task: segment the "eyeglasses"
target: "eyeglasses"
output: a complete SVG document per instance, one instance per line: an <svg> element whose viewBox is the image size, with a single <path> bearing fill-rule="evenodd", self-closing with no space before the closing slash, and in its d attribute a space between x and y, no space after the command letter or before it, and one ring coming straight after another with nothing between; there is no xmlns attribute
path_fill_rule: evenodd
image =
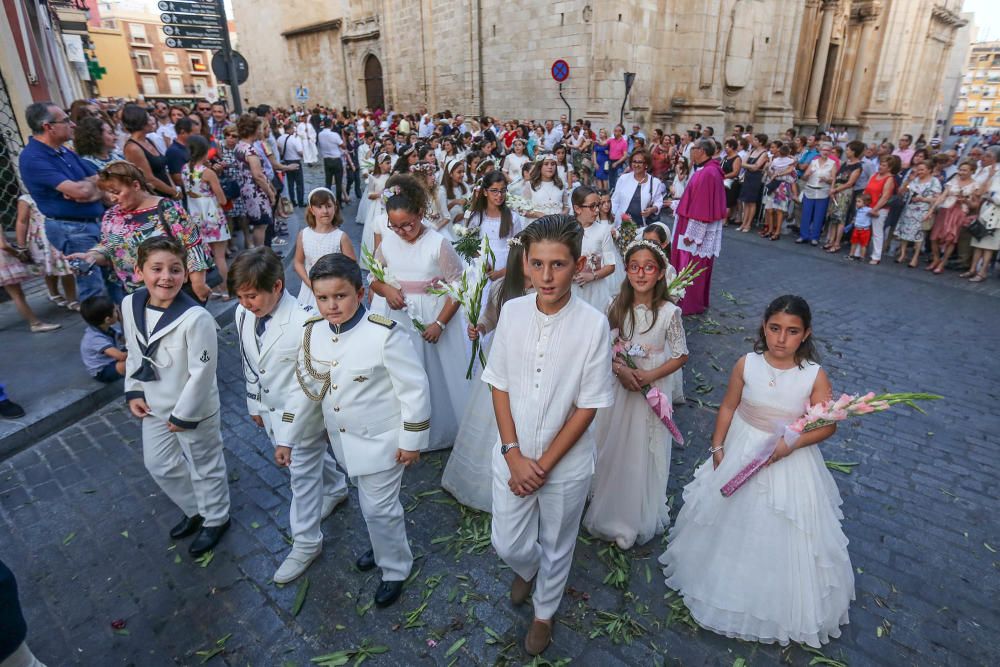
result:
<svg viewBox="0 0 1000 667"><path fill-rule="evenodd" d="M485 190L487 193L495 195L504 195L508 192L506 188L490 188Z"/></svg>
<svg viewBox="0 0 1000 667"><path fill-rule="evenodd" d="M641 272L647 275L655 275L660 269L656 264L650 263L643 265L634 262L627 265L627 273L632 274L637 274Z"/></svg>
<svg viewBox="0 0 1000 667"><path fill-rule="evenodd" d="M411 222L407 222L402 225L397 226L390 224L387 225L389 229L398 234L401 233L407 233L414 229L415 223Z"/></svg>
<svg viewBox="0 0 1000 667"><path fill-rule="evenodd" d="M589 204L582 204L578 206L580 208L593 210L597 210L601 206L600 202Z"/></svg>
<svg viewBox="0 0 1000 667"><path fill-rule="evenodd" d="M630 162L633 165L641 165L645 166L645 164L646 164L644 160L634 160Z"/></svg>
<svg viewBox="0 0 1000 667"><path fill-rule="evenodd" d="M49 121L48 124L52 125L59 124L71 124L73 121L68 117L67 117L60 120Z"/></svg>

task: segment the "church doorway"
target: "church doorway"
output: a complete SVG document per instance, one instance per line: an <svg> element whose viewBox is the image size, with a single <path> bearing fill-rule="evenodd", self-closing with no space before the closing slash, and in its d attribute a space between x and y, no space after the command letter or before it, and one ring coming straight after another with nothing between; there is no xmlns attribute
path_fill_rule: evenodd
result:
<svg viewBox="0 0 1000 667"><path fill-rule="evenodd" d="M384 98L382 72L382 67L380 62L376 56L372 55L368 55L364 62L364 76L367 107L372 110L379 109L384 109Z"/></svg>

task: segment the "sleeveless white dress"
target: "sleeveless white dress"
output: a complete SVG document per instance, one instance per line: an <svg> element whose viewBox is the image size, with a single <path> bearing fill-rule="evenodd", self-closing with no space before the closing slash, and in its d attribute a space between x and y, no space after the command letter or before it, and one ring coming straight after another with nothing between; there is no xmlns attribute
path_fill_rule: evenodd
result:
<svg viewBox="0 0 1000 667"><path fill-rule="evenodd" d="M643 544L664 531L670 523L666 497L672 439L669 432L652 410L641 392L629 392L616 379L614 383L615 401L613 406L598 410L593 427L597 450L597 461L591 488L592 499L582 524L592 535L608 541L617 541L621 547L628 548L635 544ZM634 307L635 325L629 345L641 345L646 356L634 358L640 369L649 370L688 353L680 309L668 301L659 307L654 323L653 311L644 306ZM667 396L671 395L669 375L653 383Z"/></svg>
<svg viewBox="0 0 1000 667"><path fill-rule="evenodd" d="M490 386L480 380L482 369L477 360L477 375L450 455L442 477L441 486L457 499L461 504L485 512L492 512L492 456L498 433ZM487 357L492 340L490 335L496 328L499 317L498 299L503 280L494 282L488 292L486 305L480 315L480 322L487 330L483 343ZM524 294L533 294L534 290L529 287Z"/></svg>
<svg viewBox="0 0 1000 667"><path fill-rule="evenodd" d="M432 229L426 229L414 243L408 243L394 233L387 233L374 254L391 272L400 283L407 302L407 310L392 310L383 299L377 307L373 298L373 307L384 308L387 315L408 331L429 380L432 408L429 451L452 447L472 388L472 381L464 378L469 358L466 352L467 339L465 318L461 310L450 321L436 344L427 343L413 324L412 316L426 326L435 322L448 297L428 294L424 291L432 281L443 279L450 282L458 279L466 267L452 246L442 235Z"/></svg>
<svg viewBox="0 0 1000 667"><path fill-rule="evenodd" d="M764 643L798 642L817 647L840 635L840 626L848 623L848 608L854 596L854 574L847 549L848 541L841 528L841 496L817 445L800 448L775 464L762 469L729 498L721 496L720 488L753 459L756 449L775 432L772 422L789 423L804 413L820 366L812 363L786 370L773 369L759 353L746 355L741 403L725 439L725 456L718 469L713 469L711 458L701 465L683 492L683 506L669 534L668 548L660 558L667 586L680 592L694 619L704 627L725 636Z"/></svg>
<svg viewBox="0 0 1000 667"><path fill-rule="evenodd" d="M301 234L301 239L304 255L304 266L307 275L318 259L328 254L341 253L341 241L345 233L338 228L328 233L320 233L309 227L303 227ZM317 305L313 292L304 282L300 288L297 298L299 305L314 312L318 312Z"/></svg>

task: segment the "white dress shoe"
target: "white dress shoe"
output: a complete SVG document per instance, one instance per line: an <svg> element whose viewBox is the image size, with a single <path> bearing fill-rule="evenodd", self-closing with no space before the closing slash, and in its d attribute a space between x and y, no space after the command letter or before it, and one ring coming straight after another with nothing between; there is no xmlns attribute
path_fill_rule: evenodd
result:
<svg viewBox="0 0 1000 667"><path fill-rule="evenodd" d="M346 494L342 496L324 496L322 502L322 519L326 519L334 510L338 506L348 499Z"/></svg>
<svg viewBox="0 0 1000 667"><path fill-rule="evenodd" d="M273 577L274 582L278 584L286 584L294 580L303 574L309 566L322 552L322 545L314 550L308 552L294 548L286 558L276 572Z"/></svg>

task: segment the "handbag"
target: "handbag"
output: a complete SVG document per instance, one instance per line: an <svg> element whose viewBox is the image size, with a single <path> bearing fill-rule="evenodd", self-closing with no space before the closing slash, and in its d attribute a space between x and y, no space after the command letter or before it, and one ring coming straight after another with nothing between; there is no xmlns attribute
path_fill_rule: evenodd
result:
<svg viewBox="0 0 1000 667"><path fill-rule="evenodd" d="M645 218L644 219L644 224L648 225L656 222L660 222L660 211L658 210L653 214ZM649 177L649 194L650 204L652 204L653 198L653 182L654 178L651 174Z"/></svg>

